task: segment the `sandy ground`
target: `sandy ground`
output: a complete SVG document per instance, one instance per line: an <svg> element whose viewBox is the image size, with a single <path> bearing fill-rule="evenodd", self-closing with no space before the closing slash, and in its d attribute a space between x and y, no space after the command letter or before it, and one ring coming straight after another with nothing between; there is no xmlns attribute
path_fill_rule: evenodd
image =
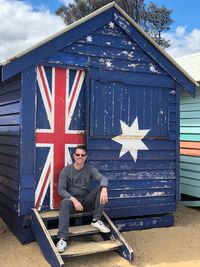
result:
<svg viewBox="0 0 200 267"><path fill-rule="evenodd" d="M200 267L200 209L192 209L180 206L179 206L175 215L175 226L168 228L151 229L147 230L128 232L123 234L135 253L135 261L131 264L122 258L115 252L111 252L67 260L65 266L76 267L94 267L154 267ZM29 266L45 267L50 266L43 257L39 247L36 242L26 245L22 245L8 229L4 223L0 219L0 267L31 267Z"/></svg>

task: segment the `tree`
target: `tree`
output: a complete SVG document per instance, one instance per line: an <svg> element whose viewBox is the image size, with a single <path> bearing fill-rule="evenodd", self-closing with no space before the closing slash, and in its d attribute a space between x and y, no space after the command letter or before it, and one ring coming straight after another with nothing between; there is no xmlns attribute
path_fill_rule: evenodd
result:
<svg viewBox="0 0 200 267"><path fill-rule="evenodd" d="M172 22L171 16L172 10L168 9L165 6L159 7L151 1L147 7L143 0L116 0L116 3L138 24L158 43L161 47L166 48L170 46L170 42L162 36L163 33L168 31ZM62 18L67 25L68 25L85 16L96 10L101 7L113 1L114 0L73 0L75 1L67 6L61 6L55 13Z"/></svg>

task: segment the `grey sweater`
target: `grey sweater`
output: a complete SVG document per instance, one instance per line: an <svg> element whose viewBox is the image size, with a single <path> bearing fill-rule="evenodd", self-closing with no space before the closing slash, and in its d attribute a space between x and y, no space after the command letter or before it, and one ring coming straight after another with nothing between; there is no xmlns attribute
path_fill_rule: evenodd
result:
<svg viewBox="0 0 200 267"><path fill-rule="evenodd" d="M100 186L108 186L108 179L99 173L97 169L89 164L85 164L83 168L80 170L76 170L73 165L74 164L72 164L63 168L60 174L59 181L58 191L59 195L63 197L64 198L70 198L71 196L78 197L82 197L88 194L90 190L89 191L90 185L92 180L99 180L100 182Z"/></svg>

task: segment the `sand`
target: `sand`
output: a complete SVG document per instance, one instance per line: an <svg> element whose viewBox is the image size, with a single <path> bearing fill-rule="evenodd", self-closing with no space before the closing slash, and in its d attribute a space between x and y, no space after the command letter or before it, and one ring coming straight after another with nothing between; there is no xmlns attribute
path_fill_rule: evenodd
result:
<svg viewBox="0 0 200 267"><path fill-rule="evenodd" d="M132 248L135 254L135 261L131 264L122 258L115 252L111 252L71 259L67 260L65 266L76 267L74 266L80 267L84 266L91 267L137 267L200 267L200 209L194 209L178 206L175 216L175 227L152 229L122 233ZM43 257L39 247L36 242L26 245L22 245L8 229L0 218L0 267L28 267L32 266L43 267L50 266Z"/></svg>

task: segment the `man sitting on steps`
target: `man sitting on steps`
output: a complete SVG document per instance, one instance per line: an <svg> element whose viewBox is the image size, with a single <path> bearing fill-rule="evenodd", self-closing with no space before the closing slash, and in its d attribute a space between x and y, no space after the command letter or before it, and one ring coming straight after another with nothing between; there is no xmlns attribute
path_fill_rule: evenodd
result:
<svg viewBox="0 0 200 267"><path fill-rule="evenodd" d="M57 236L59 240L57 244L57 250L63 253L67 246L68 237L69 221L69 213L84 212L94 210L93 217L91 224L93 227L98 228L101 232L106 233L110 232L110 229L105 226L101 219L105 204L108 203L108 191L107 193L108 179L100 174L96 168L90 165L85 163L87 156L87 149L85 145L80 145L75 148L75 151L73 155L74 159L74 163L63 168L60 174L58 190L59 195L63 198L60 208L59 219L59 227ZM89 190L90 184L92 180L100 180L100 187L97 188L91 191Z"/></svg>

